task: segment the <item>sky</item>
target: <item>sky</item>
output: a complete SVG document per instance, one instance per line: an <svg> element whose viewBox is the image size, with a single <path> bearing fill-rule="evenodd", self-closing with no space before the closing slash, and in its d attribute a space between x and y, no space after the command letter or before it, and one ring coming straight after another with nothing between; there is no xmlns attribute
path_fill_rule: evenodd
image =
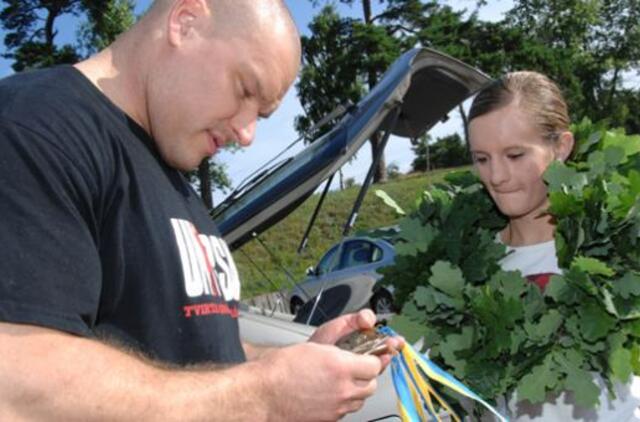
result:
<svg viewBox="0 0 640 422"><path fill-rule="evenodd" d="M285 96L280 107L269 119L260 121L256 131L256 137L251 146L235 153L222 151L215 157L216 161L225 164L234 187L249 174L283 149L298 137L293 125L295 117L303 112L296 95L295 87L292 87ZM385 153L386 165L395 163L403 173L408 171L415 156L411 149L408 139L391 137ZM308 26L314 15L319 12L320 7L313 7L309 0L285 0L301 33L309 35ZM370 145L365 143L355 159L343 168L344 178L353 177L358 184L364 179L371 162ZM512 5L512 0L491 0L480 10L480 19L498 21ZM72 17L65 17L56 22L57 40L69 43L74 41L79 20ZM451 112L449 121L436 125L430 132L433 139L461 131L461 121L457 112ZM357 17L362 17L362 10L358 3L351 7L335 1L341 15ZM447 2L455 9L472 9L475 5L475 0L452 0ZM10 61L0 58L0 78L11 74ZM136 4L135 13L139 16L150 4L152 0L138 0ZM214 202L219 203L226 195L221 192L214 192ZM379 1L373 0L374 14L381 9ZM4 43L0 41L0 53L4 52ZM298 148L292 149L293 154L303 147L301 142ZM0 27L0 40L4 39L4 32ZM0 7L5 7L5 3L0 0Z"/></svg>

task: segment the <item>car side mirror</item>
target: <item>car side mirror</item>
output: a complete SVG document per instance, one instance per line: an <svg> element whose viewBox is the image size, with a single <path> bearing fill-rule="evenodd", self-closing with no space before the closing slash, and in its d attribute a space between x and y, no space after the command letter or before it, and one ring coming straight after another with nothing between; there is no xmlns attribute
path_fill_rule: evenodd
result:
<svg viewBox="0 0 640 422"><path fill-rule="evenodd" d="M311 266L306 269L306 275L309 276L314 276L316 275L316 271L315 267Z"/></svg>

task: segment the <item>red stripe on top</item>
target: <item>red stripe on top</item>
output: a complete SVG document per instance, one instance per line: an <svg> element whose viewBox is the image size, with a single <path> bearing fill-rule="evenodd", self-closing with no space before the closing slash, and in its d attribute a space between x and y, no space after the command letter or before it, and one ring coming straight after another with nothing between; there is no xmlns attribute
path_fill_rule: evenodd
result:
<svg viewBox="0 0 640 422"><path fill-rule="evenodd" d="M551 276L556 275L553 273L542 273L540 274L534 274L526 276L526 279L531 282L535 283L543 292L550 280Z"/></svg>

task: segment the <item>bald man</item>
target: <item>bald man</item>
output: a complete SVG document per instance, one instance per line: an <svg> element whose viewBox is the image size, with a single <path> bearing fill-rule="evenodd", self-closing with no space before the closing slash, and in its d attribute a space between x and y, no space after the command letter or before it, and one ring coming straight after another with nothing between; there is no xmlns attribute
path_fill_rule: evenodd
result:
<svg viewBox="0 0 640 422"><path fill-rule="evenodd" d="M237 320L240 288L236 267L228 249L200 201L179 171L191 169L232 141L246 147L252 142L257 118L270 116L295 78L300 59L299 37L286 7L278 0L157 0L144 18L110 47L82 63L16 75L0 81L0 273L0 421L43 420L156 420L329 421L359 409L376 388L376 375L389 363L389 357L356 356L332 346L338 338L355 330L372 326L375 318L371 312L348 315L319 328L309 342L280 349L258 348L240 343Z"/></svg>

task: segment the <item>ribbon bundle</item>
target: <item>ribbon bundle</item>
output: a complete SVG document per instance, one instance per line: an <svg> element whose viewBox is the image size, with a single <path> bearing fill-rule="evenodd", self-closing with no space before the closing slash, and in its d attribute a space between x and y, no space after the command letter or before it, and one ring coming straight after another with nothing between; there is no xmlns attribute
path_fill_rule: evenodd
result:
<svg viewBox="0 0 640 422"><path fill-rule="evenodd" d="M392 358L391 364L392 376L398 400L398 406L403 422L417 422L430 420L441 421L440 414L435 410L434 399L438 403L441 409L449 414L452 420L459 422L461 418L433 387L429 380L434 381L460 394L480 403L491 412L502 422L508 422L508 419L499 414L493 407L451 375L436 365L431 360L415 351L410 345L406 344L400 353ZM390 336L397 336L395 332L388 327L382 327L378 330L383 334Z"/></svg>

